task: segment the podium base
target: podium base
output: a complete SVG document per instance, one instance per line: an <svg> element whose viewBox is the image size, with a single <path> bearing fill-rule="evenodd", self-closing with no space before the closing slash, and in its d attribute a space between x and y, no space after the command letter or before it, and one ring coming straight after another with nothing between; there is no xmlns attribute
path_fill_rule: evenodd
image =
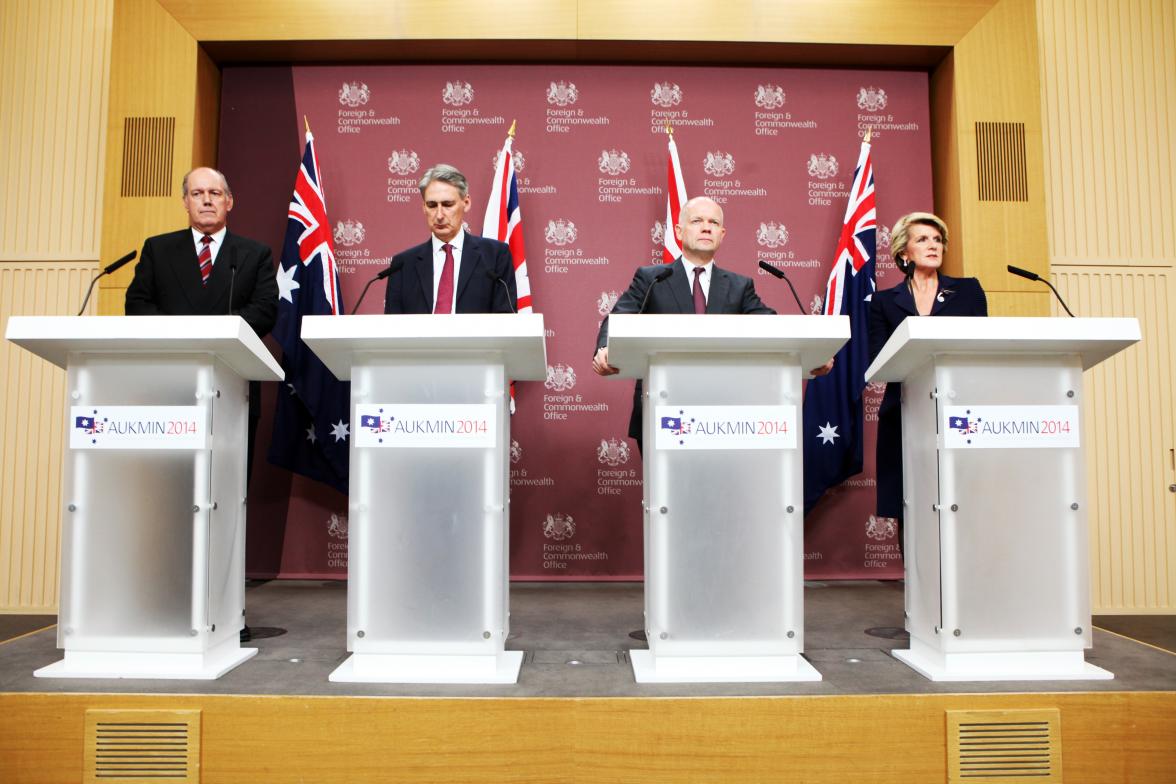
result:
<svg viewBox="0 0 1176 784"><path fill-rule="evenodd" d="M912 638L910 649L891 651L895 657L930 680L948 682L971 681L1102 680L1109 680L1115 678L1111 672L1086 662L1082 651L962 653L942 653Z"/></svg>
<svg viewBox="0 0 1176 784"><path fill-rule="evenodd" d="M353 654L329 675L329 681L348 683L412 683L435 684L512 684L517 683L523 657L523 651L503 651L496 654L480 655L463 655Z"/></svg>
<svg viewBox="0 0 1176 784"><path fill-rule="evenodd" d="M62 660L34 671L34 676L41 678L99 678L185 680L215 680L257 654L257 648L241 648L235 632L233 637L202 653L147 652L114 652L66 651Z"/></svg>
<svg viewBox="0 0 1176 784"><path fill-rule="evenodd" d="M772 656L655 656L648 650L631 650L630 657L635 678L638 683L691 683L814 682L823 680L821 674L800 655Z"/></svg>

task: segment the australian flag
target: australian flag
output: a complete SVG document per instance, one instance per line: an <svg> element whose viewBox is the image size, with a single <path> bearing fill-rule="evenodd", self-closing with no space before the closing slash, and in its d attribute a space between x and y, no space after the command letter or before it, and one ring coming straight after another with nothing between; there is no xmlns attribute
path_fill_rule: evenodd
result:
<svg viewBox="0 0 1176 784"><path fill-rule="evenodd" d="M273 334L281 346L285 382L279 392L269 456L270 462L329 485L344 493L348 492L350 385L339 381L299 338L304 315L339 315L344 314L328 216L312 135L308 130L304 155L295 183L278 275L279 291L278 319Z"/></svg>
<svg viewBox="0 0 1176 784"><path fill-rule="evenodd" d="M834 367L829 374L815 378L808 383L803 406L805 511L809 511L829 488L862 471L864 436L863 395L868 358L868 311L875 288L876 214L874 182L869 142L862 142L834 263L828 279L824 302L824 315L848 315L851 327L851 338L836 355Z"/></svg>

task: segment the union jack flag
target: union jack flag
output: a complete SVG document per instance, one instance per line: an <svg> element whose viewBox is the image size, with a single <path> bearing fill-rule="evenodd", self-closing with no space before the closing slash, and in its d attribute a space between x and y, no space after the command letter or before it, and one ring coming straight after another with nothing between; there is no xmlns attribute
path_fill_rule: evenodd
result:
<svg viewBox="0 0 1176 784"><path fill-rule="evenodd" d="M344 311L325 200L312 134L307 131L305 148L288 211L288 222L278 274L279 292L278 320L273 335L281 346L285 381L279 393L269 457L270 462L332 486L345 494L348 489L350 386L337 380L300 338L302 318L307 315L342 315Z"/></svg>
<svg viewBox="0 0 1176 784"><path fill-rule="evenodd" d="M826 490L861 472L863 465L864 426L863 408L864 374L868 364L868 311L875 288L876 212L874 181L869 142L862 142L834 261L828 278L823 315L846 315L850 317L851 338L836 355L832 372L808 381L803 405L805 509L810 510Z"/></svg>
<svg viewBox="0 0 1176 784"><path fill-rule="evenodd" d="M674 227L678 224L681 206L687 201L687 195L676 145L672 133L667 130L669 136L668 147L668 179L665 227L663 247L663 263L669 264L675 261L682 253L674 233Z"/></svg>
<svg viewBox="0 0 1176 784"><path fill-rule="evenodd" d="M485 215L482 236L504 242L509 246L514 269L517 296L516 309L518 313L532 313L532 299L528 275L522 228L522 221L512 147L514 126L507 137L497 161L488 207Z"/></svg>

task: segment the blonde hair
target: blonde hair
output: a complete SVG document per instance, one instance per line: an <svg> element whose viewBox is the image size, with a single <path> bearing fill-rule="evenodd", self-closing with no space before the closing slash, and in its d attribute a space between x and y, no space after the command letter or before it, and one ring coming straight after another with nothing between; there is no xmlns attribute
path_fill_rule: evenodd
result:
<svg viewBox="0 0 1176 784"><path fill-rule="evenodd" d="M899 269L908 275L912 274L914 267L902 257L908 242L911 225L922 225L931 226L937 229L941 235L944 255L948 248L948 229L943 220L934 214L927 212L913 212L899 218L891 231L890 244L892 255Z"/></svg>

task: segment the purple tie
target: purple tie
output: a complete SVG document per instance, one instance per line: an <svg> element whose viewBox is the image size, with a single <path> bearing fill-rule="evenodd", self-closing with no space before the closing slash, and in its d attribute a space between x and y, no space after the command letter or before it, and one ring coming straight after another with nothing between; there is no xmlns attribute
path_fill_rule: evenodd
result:
<svg viewBox="0 0 1176 784"><path fill-rule="evenodd" d="M201 240L202 246L198 258L202 279L202 283L207 284L211 272L212 260L210 246L212 239L210 235L204 235Z"/></svg>
<svg viewBox="0 0 1176 784"><path fill-rule="evenodd" d="M704 267L698 266L694 266L693 270L694 276L693 289L694 313L703 315L706 311L706 302L700 282L702 272L704 271Z"/></svg>
<svg viewBox="0 0 1176 784"><path fill-rule="evenodd" d="M452 245L447 243L443 245L445 257L437 292L434 314L450 314L452 310L453 290L453 274L454 262Z"/></svg>

